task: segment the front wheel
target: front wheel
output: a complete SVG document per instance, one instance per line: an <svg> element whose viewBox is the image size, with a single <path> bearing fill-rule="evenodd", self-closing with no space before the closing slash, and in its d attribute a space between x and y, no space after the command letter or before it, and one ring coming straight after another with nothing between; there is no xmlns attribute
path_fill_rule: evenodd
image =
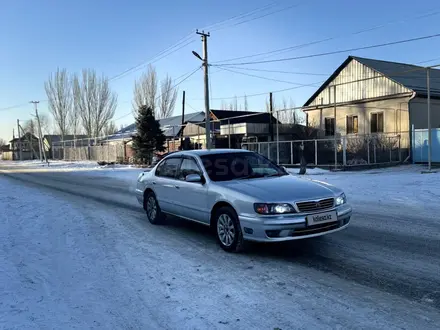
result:
<svg viewBox="0 0 440 330"><path fill-rule="evenodd" d="M155 195L151 192L148 192L144 200L144 208L147 214L148 220L153 224L158 224L162 222L164 218L164 216L160 208Z"/></svg>
<svg viewBox="0 0 440 330"><path fill-rule="evenodd" d="M242 251L244 247L244 243L243 236L240 224L238 218L235 211L230 207L222 207L216 212L215 219L216 232L217 239L220 245L225 251L230 252L238 252Z"/></svg>

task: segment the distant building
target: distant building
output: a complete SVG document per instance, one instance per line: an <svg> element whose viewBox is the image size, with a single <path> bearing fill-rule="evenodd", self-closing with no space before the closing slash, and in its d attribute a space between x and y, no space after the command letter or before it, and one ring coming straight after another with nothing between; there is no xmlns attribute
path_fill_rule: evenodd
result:
<svg viewBox="0 0 440 330"><path fill-rule="evenodd" d="M270 134L270 122L273 127L276 123L276 119L268 113L264 112L241 111L219 110L211 110L211 131L214 147L240 147L240 143L245 135L259 136L259 141L268 141ZM205 125L205 112L186 113L182 122L182 116L175 116L158 120L166 137L167 151L174 151L179 149L181 138L189 138L193 147L200 148L204 148L206 144ZM109 143L116 142L125 141L127 145L127 149L131 147L131 138L136 132L136 125L132 124L103 140ZM128 150L126 155L133 155L132 151Z"/></svg>

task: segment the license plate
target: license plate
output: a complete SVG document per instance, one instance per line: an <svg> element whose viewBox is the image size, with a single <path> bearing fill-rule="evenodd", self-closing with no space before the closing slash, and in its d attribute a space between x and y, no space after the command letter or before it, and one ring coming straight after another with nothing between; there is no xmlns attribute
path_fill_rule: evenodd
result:
<svg viewBox="0 0 440 330"><path fill-rule="evenodd" d="M311 215L307 216L307 224L310 226L324 223L333 222L337 221L337 214L334 210L333 212L328 212L316 214Z"/></svg>

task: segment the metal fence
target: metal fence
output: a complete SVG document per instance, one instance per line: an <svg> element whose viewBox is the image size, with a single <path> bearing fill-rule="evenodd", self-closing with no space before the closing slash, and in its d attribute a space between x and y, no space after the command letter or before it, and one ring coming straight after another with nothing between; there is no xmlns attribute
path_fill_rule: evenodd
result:
<svg viewBox="0 0 440 330"><path fill-rule="evenodd" d="M337 166L335 167L395 163L400 162L408 157L409 151L409 142L407 137L403 135L387 134L374 134L376 135L348 136L339 137L338 139L330 138L307 140L283 141L261 142L254 142L242 143L242 148L260 153L276 163L284 165L296 165L300 164L302 153L308 165L321 166Z"/></svg>
<svg viewBox="0 0 440 330"><path fill-rule="evenodd" d="M308 165L323 166L349 166L375 164L394 163L404 161L409 153L409 143L408 134L397 135L393 134L375 134L373 135L351 135L335 138L330 138L299 140L284 140L265 142L243 142L243 138L238 138L232 135L225 137L215 138L213 142L213 148L241 148L257 152L280 164L287 165L296 165L300 163L302 153ZM51 158L72 161L79 161L88 160L110 162L134 162L134 153L129 144L127 139L113 140L99 139L88 139L65 141L52 144L50 154ZM198 137L186 137L186 149L199 149L204 147L204 142ZM167 151L177 150L181 145L181 139L174 139L166 142Z"/></svg>

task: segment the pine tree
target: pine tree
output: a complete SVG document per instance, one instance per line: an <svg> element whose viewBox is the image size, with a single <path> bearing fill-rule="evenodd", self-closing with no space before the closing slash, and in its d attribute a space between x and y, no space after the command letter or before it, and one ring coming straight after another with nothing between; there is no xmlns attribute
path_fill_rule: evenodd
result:
<svg viewBox="0 0 440 330"><path fill-rule="evenodd" d="M145 106L141 106L138 111L138 115L136 119L136 134L133 138L133 148L136 152L136 158L151 161L154 151L165 152L165 142L166 138L160 127L159 121L155 119L154 113L152 108Z"/></svg>

